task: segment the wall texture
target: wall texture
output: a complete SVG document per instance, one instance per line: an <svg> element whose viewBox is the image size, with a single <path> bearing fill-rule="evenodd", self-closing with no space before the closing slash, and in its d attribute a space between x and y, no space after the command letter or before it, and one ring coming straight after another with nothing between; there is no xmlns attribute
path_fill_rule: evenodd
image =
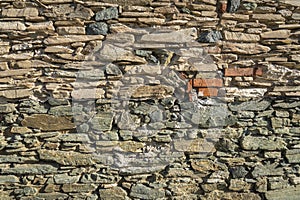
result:
<svg viewBox="0 0 300 200"><path fill-rule="evenodd" d="M70 0L0 0L0 199L47 199L187 199L294 200L299 199L300 193L300 24L300 0L148 0L104 0L100 1Z"/></svg>

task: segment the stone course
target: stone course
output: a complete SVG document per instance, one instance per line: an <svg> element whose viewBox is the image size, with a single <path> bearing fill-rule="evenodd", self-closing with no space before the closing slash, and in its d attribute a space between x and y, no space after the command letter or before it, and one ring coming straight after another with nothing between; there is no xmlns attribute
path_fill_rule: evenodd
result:
<svg viewBox="0 0 300 200"><path fill-rule="evenodd" d="M234 199L265 200L299 199L300 193L300 41L300 0L170 0L88 0L2 0L0 6L0 199L46 199L126 200L133 199Z"/></svg>

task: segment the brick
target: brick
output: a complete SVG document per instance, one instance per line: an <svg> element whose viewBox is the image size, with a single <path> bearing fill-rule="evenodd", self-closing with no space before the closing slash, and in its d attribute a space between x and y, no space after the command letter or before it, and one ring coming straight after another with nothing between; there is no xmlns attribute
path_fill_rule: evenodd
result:
<svg viewBox="0 0 300 200"><path fill-rule="evenodd" d="M202 93L203 95L203 96L207 97L214 96L218 96L218 89L216 88L198 88L198 93Z"/></svg>
<svg viewBox="0 0 300 200"><path fill-rule="evenodd" d="M261 76L263 75L263 71L262 68L255 68L257 69L253 68L229 68L225 69L225 76Z"/></svg>
<svg viewBox="0 0 300 200"><path fill-rule="evenodd" d="M193 86L196 87L222 87L223 85L223 80L221 79L194 79L193 82Z"/></svg>

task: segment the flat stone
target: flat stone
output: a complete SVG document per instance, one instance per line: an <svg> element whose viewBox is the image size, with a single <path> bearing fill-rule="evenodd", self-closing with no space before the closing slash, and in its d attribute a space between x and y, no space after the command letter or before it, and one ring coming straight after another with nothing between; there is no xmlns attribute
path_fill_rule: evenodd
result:
<svg viewBox="0 0 300 200"><path fill-rule="evenodd" d="M96 40L101 40L105 37L101 35L66 35L64 36L51 36L44 40L44 43L47 45L52 45L65 44L77 42L84 42Z"/></svg>
<svg viewBox="0 0 300 200"><path fill-rule="evenodd" d="M267 14L254 14L252 15L252 19L262 21L285 21L285 20L284 16L283 18L281 14L269 14L265 13Z"/></svg>
<svg viewBox="0 0 300 200"><path fill-rule="evenodd" d="M86 142L90 141L90 140L87 134L71 133L69 133L67 134L60 135L58 138L60 138L58 139L64 142Z"/></svg>
<svg viewBox="0 0 300 200"><path fill-rule="evenodd" d="M0 113L10 113L15 111L15 109L16 105L14 104L9 104L1 105L0 103Z"/></svg>
<svg viewBox="0 0 300 200"><path fill-rule="evenodd" d="M19 178L17 176L11 175L0 175L0 184L6 184L17 183L19 182Z"/></svg>
<svg viewBox="0 0 300 200"><path fill-rule="evenodd" d="M161 85L151 86L145 85L147 86L142 86L137 88L134 92L131 97L134 98L142 98L140 99L147 98L163 98L167 96L172 95L174 92L174 88L169 86Z"/></svg>
<svg viewBox="0 0 300 200"><path fill-rule="evenodd" d="M276 190L267 191L265 195L267 200L279 200L286 199L288 197L289 200L298 200L300 195L300 186L298 185L294 187L289 187L284 189Z"/></svg>
<svg viewBox="0 0 300 200"><path fill-rule="evenodd" d="M253 177L268 176L281 176L283 173L283 168L277 167L278 163L273 163L275 164L260 164L254 168L254 170L252 172Z"/></svg>
<svg viewBox="0 0 300 200"><path fill-rule="evenodd" d="M204 160L196 160L191 162L191 167L195 170L201 172L213 171L222 170L226 169L226 165L225 165L221 163L217 163L207 159L202 159Z"/></svg>
<svg viewBox="0 0 300 200"><path fill-rule="evenodd" d="M127 195L126 191L120 187L113 187L111 188L105 189L101 189L99 190L100 198L102 200L126 200L128 198Z"/></svg>
<svg viewBox="0 0 300 200"><path fill-rule="evenodd" d="M70 48L65 46L61 46L59 45L57 46L49 46L45 48L44 52L47 53L72 53L75 51Z"/></svg>
<svg viewBox="0 0 300 200"><path fill-rule="evenodd" d="M8 31L6 30L10 31L17 30L22 31L26 30L26 25L25 27L24 23L11 21L12 22L0 22L0 30L3 31Z"/></svg>
<svg viewBox="0 0 300 200"><path fill-rule="evenodd" d="M61 35L85 35L86 31L85 33L85 28L83 27L70 26L66 27L59 27L57 28L57 32Z"/></svg>
<svg viewBox="0 0 300 200"><path fill-rule="evenodd" d="M239 42L256 42L260 41L260 36L255 34L249 34L245 33L235 32L224 31L224 36L226 40L234 41Z"/></svg>
<svg viewBox="0 0 300 200"><path fill-rule="evenodd" d="M58 163L62 165L66 165L77 166L81 165L82 166L87 166L95 164L94 160L93 159L93 155L88 154L84 154L76 152L66 151L62 151L48 150L42 149L38 151L39 156L41 160L53 161Z"/></svg>
<svg viewBox="0 0 300 200"><path fill-rule="evenodd" d="M79 181L80 176L70 176L67 174L57 174L52 178L54 178L54 182L57 184L70 184L75 183Z"/></svg>
<svg viewBox="0 0 300 200"><path fill-rule="evenodd" d="M94 130L101 131L108 131L112 129L112 126L114 114L112 113L103 113L96 115L91 121L91 126Z"/></svg>
<svg viewBox="0 0 300 200"><path fill-rule="evenodd" d="M102 2L107 3L108 3L124 6L136 5L141 6L150 5L150 3L154 0L138 0L140 1L132 0L102 0Z"/></svg>
<svg viewBox="0 0 300 200"><path fill-rule="evenodd" d="M273 138L257 137L247 136L245 137L244 137L241 144L244 149L249 150L259 150L257 149L264 150L282 150L286 148L286 144L284 140L281 138Z"/></svg>
<svg viewBox="0 0 300 200"><path fill-rule="evenodd" d="M291 150L287 150L286 153L286 157L289 163L300 163L300 149L293 149Z"/></svg>
<svg viewBox="0 0 300 200"><path fill-rule="evenodd" d="M194 28L191 28L187 29L183 29L178 31L166 32L155 32L150 34L146 34L142 36L140 41L143 42L149 42L154 43L152 42L165 43L181 43L190 42L196 39L197 34L197 30Z"/></svg>
<svg viewBox="0 0 300 200"><path fill-rule="evenodd" d="M5 77L20 76L24 76L28 74L28 73L32 71L32 69L17 69L15 70L11 70L1 71L0 78Z"/></svg>
<svg viewBox="0 0 300 200"><path fill-rule="evenodd" d="M280 92L293 91L295 92L300 91L300 86L275 86L273 90L275 92Z"/></svg>
<svg viewBox="0 0 300 200"><path fill-rule="evenodd" d="M5 17L35 17L39 15L39 12L37 8L28 8L20 9L10 8L8 9L3 9L2 12L2 16Z"/></svg>
<svg viewBox="0 0 300 200"><path fill-rule="evenodd" d="M229 52L234 53L251 55L254 54L266 53L270 51L272 49L269 47L265 46L254 43L238 43L224 42L223 45L223 51L225 52Z"/></svg>
<svg viewBox="0 0 300 200"><path fill-rule="evenodd" d="M10 133L17 134L21 134L32 133L32 130L26 127L18 127L14 126L12 127L11 128Z"/></svg>
<svg viewBox="0 0 300 200"><path fill-rule="evenodd" d="M293 6L300 7L300 2L297 0L278 0L279 3L285 4Z"/></svg>
<svg viewBox="0 0 300 200"><path fill-rule="evenodd" d="M106 23L102 22L98 22L90 24L89 24L86 29L86 33L89 35L107 35L108 33L108 25Z"/></svg>
<svg viewBox="0 0 300 200"><path fill-rule="evenodd" d="M110 176L108 175L103 174L99 173L93 173L89 174L84 174L80 180L81 183L89 183L106 184L110 184L115 183L115 177L111 175Z"/></svg>
<svg viewBox="0 0 300 200"><path fill-rule="evenodd" d="M61 199L66 199L70 196L67 194L55 192L53 193L39 193L35 196L38 198L45 200Z"/></svg>
<svg viewBox="0 0 300 200"><path fill-rule="evenodd" d="M231 192L225 192L218 190L214 190L214 191L209 193L205 195L205 199L223 199L246 200L244 199L251 200L261 200L261 197L257 194L253 193L249 193Z"/></svg>
<svg viewBox="0 0 300 200"><path fill-rule="evenodd" d="M118 8L114 7L110 7L96 13L95 18L96 21L100 21L113 19L117 19L118 17Z"/></svg>
<svg viewBox="0 0 300 200"><path fill-rule="evenodd" d="M54 31L55 29L53 25L53 22L51 21L47 22L45 22L31 23L27 22L26 24L27 26L26 30L31 31Z"/></svg>
<svg viewBox="0 0 300 200"><path fill-rule="evenodd" d="M74 192L72 193L89 192L93 192L95 189L96 191L97 185L91 184L64 184L62 187L62 191L66 193L70 193Z"/></svg>
<svg viewBox="0 0 300 200"><path fill-rule="evenodd" d="M24 164L25 165L19 164L17 164L13 166L15 167L7 168L2 168L1 170L1 174L12 174L21 175L30 174L34 175L43 174L52 174L57 173L57 168L52 166L53 165L45 164L32 164L28 165Z"/></svg>
<svg viewBox="0 0 300 200"><path fill-rule="evenodd" d="M197 40L198 42L207 43L214 43L218 41L223 39L222 35L220 31L216 31L215 30L211 31L207 31L202 33L201 32L198 39Z"/></svg>
<svg viewBox="0 0 300 200"><path fill-rule="evenodd" d="M165 197L165 192L162 190L157 189L148 187L142 184L137 184L133 186L132 186L130 194L131 197L143 199L148 200L157 199Z"/></svg>
<svg viewBox="0 0 300 200"><path fill-rule="evenodd" d="M33 114L33 115L25 117L23 121L21 122L23 126L40 129L41 130L45 131L64 130L71 129L75 128L75 126L72 122L70 117L65 117L55 116L43 114Z"/></svg>
<svg viewBox="0 0 300 200"><path fill-rule="evenodd" d="M262 111L267 109L271 104L270 102L265 100L260 100L262 101L256 100L258 101L251 101L240 103L235 103L229 104L229 109L232 111Z"/></svg>
<svg viewBox="0 0 300 200"><path fill-rule="evenodd" d="M261 36L264 39L273 39L280 38L285 39L289 37L291 33L291 31L289 30L278 30L274 31L271 31L262 33Z"/></svg>
<svg viewBox="0 0 300 200"><path fill-rule="evenodd" d="M4 97L8 99L17 99L24 98L28 97L32 95L32 91L27 89L20 89L16 90L10 90L0 91L0 96Z"/></svg>
<svg viewBox="0 0 300 200"><path fill-rule="evenodd" d="M51 107L48 113L48 114L58 116L70 116L74 114L72 111L72 107L70 106L54 106L56 107Z"/></svg>

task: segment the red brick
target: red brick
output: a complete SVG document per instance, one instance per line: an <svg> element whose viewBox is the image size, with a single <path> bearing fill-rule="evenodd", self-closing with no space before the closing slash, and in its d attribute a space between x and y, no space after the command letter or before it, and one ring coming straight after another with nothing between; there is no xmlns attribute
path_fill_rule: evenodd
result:
<svg viewBox="0 0 300 200"><path fill-rule="evenodd" d="M201 93L203 93L203 96L207 97L214 96L218 96L218 89L216 88L198 88L198 92Z"/></svg>
<svg viewBox="0 0 300 200"><path fill-rule="evenodd" d="M188 81L187 84L187 91L188 93L192 91L193 87L192 82L194 81L192 79Z"/></svg>
<svg viewBox="0 0 300 200"><path fill-rule="evenodd" d="M225 76L253 76L254 72L254 68L229 68L225 69Z"/></svg>
<svg viewBox="0 0 300 200"><path fill-rule="evenodd" d="M216 79L194 79L193 82L193 86L196 87L222 87L223 85L223 81L224 80L220 79L214 78Z"/></svg>

